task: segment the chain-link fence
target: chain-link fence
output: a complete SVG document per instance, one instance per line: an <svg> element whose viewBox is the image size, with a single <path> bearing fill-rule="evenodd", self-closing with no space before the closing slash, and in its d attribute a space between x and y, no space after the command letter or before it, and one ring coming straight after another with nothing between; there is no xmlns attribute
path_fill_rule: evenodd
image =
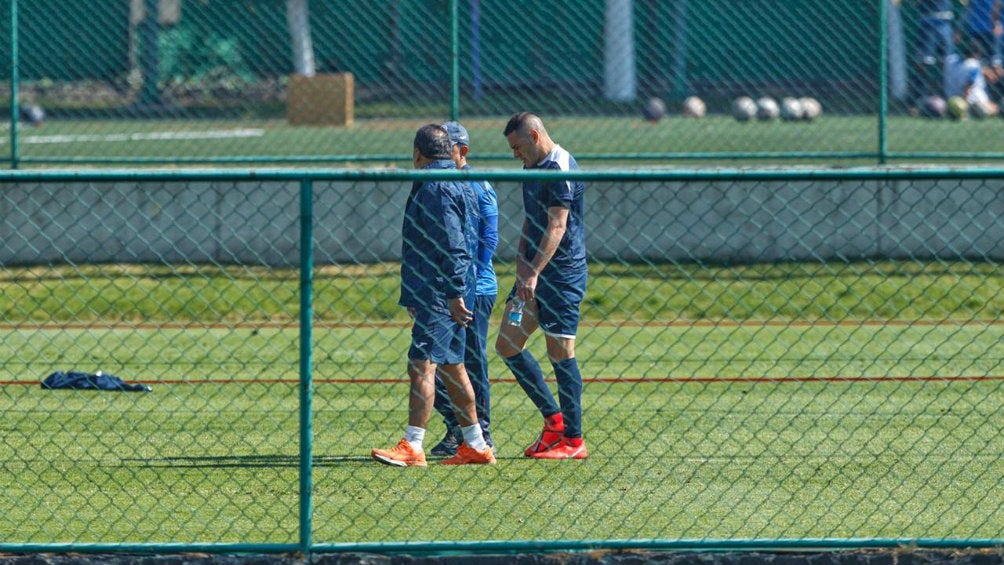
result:
<svg viewBox="0 0 1004 565"><path fill-rule="evenodd" d="M695 171L579 174L586 182L590 280L576 352L585 378L584 427L591 455L585 461L539 461L522 455L540 429L540 416L495 354L490 361L496 467L390 468L371 461L369 452L397 441L407 421L409 319L398 299L400 224L408 188L422 172L348 171L8 172L2 179L0 382L0 549L340 551L353 548L680 547L878 545L1001 545L1003 538L1004 347L1002 273L1004 169L927 170ZM514 281L513 256L522 215L519 182L533 172L471 173L493 181L500 199L499 282L504 293ZM40 381L55 371L109 374L152 391L49 390ZM434 415L428 446L445 430ZM544 360L541 340L529 345Z"/></svg>
<svg viewBox="0 0 1004 565"><path fill-rule="evenodd" d="M988 101L1000 100L1000 67L993 65L998 48L980 7L991 2L840 1L716 0L705 1L605 0L535 2L462 0L363 2L309 2L305 0L127 0L82 3L69 0L2 0L0 25L11 40L0 43L0 72L5 79L0 99L9 101L11 84L18 94L4 153L13 165L138 163L397 162L411 154L407 142L415 121L470 120L483 159L505 159L509 154L497 131L504 118L521 109L568 121L579 159L621 163L647 159L707 162L777 159L820 162L889 162L937 158L973 160L1001 157L1000 121L982 118L990 110L973 104L962 121L959 104L951 104L945 64L975 39L981 40ZM661 121L643 117L653 98L663 105Z"/></svg>

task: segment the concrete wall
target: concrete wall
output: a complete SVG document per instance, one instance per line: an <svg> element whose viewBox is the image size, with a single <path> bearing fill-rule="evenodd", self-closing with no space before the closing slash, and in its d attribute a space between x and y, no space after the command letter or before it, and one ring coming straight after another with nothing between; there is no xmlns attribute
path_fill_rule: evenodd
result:
<svg viewBox="0 0 1004 565"><path fill-rule="evenodd" d="M971 180L732 182L588 182L587 221L590 253L597 259L734 262L890 258L1004 260L1004 181ZM0 263L27 264L106 262L210 262L295 266L299 258L299 183L279 181L231 182L14 183L0 186ZM367 180L355 182L316 182L314 215L317 263L394 261L399 257L401 214L411 183ZM499 260L511 260L522 219L520 190L517 182L496 182L501 211Z"/></svg>
<svg viewBox="0 0 1004 565"><path fill-rule="evenodd" d="M133 555L125 554L50 554L0 555L0 565L467 565L473 563L480 565L804 565L1001 565L1003 559L999 548L981 550L962 547L935 550L904 546L892 549L869 550L865 543L863 548L838 551L813 550L801 551L691 551L599 550L572 552L508 553L492 554L454 551L449 555L427 555L359 553L341 553L313 554L310 558L286 554L210 555L197 553Z"/></svg>
<svg viewBox="0 0 1004 565"><path fill-rule="evenodd" d="M819 181L693 184L689 183L593 186L590 192L590 252L604 257L617 256L623 259L658 259L736 262L878 258L956 258L962 256L977 259L1004 258L1004 222L1004 182L966 181Z"/></svg>

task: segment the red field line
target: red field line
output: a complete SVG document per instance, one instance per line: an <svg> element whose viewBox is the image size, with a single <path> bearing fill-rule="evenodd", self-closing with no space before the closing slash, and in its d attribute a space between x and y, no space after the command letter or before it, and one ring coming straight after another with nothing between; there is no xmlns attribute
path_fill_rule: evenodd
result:
<svg viewBox="0 0 1004 565"><path fill-rule="evenodd" d="M788 377L782 378L760 377L668 377L646 378L585 378L584 383L675 383L679 384L692 383L724 383L779 384L817 382L844 383L911 382L954 382L997 381L1004 380L1004 374L991 376L922 376L856 377L841 376L827 377ZM169 379L167 380L129 380L130 383L156 385L259 384L278 384L299 385L299 379ZM407 380L403 377L398 379L314 379L313 384L406 384ZM26 381L0 381L0 386L39 386L40 382ZM492 379L492 383L516 383L515 379L510 378Z"/></svg>

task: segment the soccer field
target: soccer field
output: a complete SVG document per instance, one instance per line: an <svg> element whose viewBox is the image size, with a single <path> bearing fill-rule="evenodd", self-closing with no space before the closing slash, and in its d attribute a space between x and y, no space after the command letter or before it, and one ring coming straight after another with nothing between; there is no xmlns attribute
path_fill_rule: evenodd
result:
<svg viewBox="0 0 1004 565"><path fill-rule="evenodd" d="M1004 432L1004 326L998 322L999 277L968 264L931 266L891 263L855 265L806 281L804 264L684 271L669 265L664 272L596 264L580 337L579 357L585 378L584 416L590 459L579 462L528 461L520 453L538 431L540 417L496 357L492 356L493 430L500 462L493 468L395 469L373 463L368 450L397 442L407 419L404 358L410 331L399 310L383 315L394 276L382 267L352 273L354 292L345 292L343 276L318 278L312 356L313 540L317 543L630 539L1001 538L1004 528L999 482ZM2 284L4 382L0 394L3 431L0 453L12 478L3 492L9 511L0 517L0 535L7 543L86 542L295 543L298 537L300 387L295 272L209 269L167 276L155 269L91 266L81 270L8 269ZM152 393L46 391L37 385L50 369L100 369L153 386ZM688 303L711 297L719 312L689 320L671 296ZM903 296L894 316L875 316L889 296ZM773 301L783 298L790 311L780 315ZM759 295L769 275L775 294ZM849 294L859 310L839 306ZM68 320L45 320L47 308ZM443 432L434 415L430 437ZM500 278L511 277L510 266L500 265ZM530 346L543 354L539 335ZM376 297L361 305L358 295Z"/></svg>
<svg viewBox="0 0 1004 565"><path fill-rule="evenodd" d="M406 328L318 330L313 429L314 535L317 542L615 539L872 537L1000 537L1004 524L997 485L1004 468L999 455L1004 434L1002 368L980 366L973 351L938 346L954 340L988 348L980 358L1002 358L1004 327L931 327L695 328L633 330L596 326L583 335L586 426L591 458L583 462L539 462L519 456L540 426L532 405L497 363L493 363L493 405L499 465L493 468L392 469L370 461L368 449L397 441L406 420L404 363L393 354L407 345ZM118 372L153 384L152 394L41 390L34 381L3 386L5 466L19 479L4 492L13 511L0 518L0 534L7 542L87 541L294 542L297 524L298 402L294 330L264 329L244 346L234 344L235 330L50 331L29 336L54 348L114 343L138 353ZM168 364L164 350L219 352L229 345L227 360L185 358ZM636 346L651 338L668 344L641 358L621 348L627 332ZM883 344L916 351L912 356L884 352ZM833 343L831 348L809 347L814 338ZM615 351L632 361L613 361ZM735 341L736 333L757 338ZM436 422L429 435L442 433Z"/></svg>
<svg viewBox="0 0 1004 565"><path fill-rule="evenodd" d="M1 1L6 22L0 156L0 279L0 565L128 565L504 564L619 565L1004 565L1004 120L977 90L1004 108L1004 79L984 64L984 85L975 79L976 58L991 58L992 2L649 0L352 2L235 0ZM432 347L402 300L402 258L440 256L442 244L458 269L460 255L491 255L499 285L487 338L492 440L497 465L445 465L432 451L448 429L409 380L408 350ZM541 328L574 336L574 356L537 330L526 344L575 433L579 408L587 457L575 460L534 459L523 454L542 435L541 392L524 378L535 363L495 352L507 299L528 246L546 255L560 237L552 267L584 245L588 281L574 328L539 315ZM442 158L449 149L442 135L415 136L425 126L454 120L470 133L470 171L417 167L422 146ZM54 372L105 373L132 385L125 390L49 389ZM423 435L428 467L383 465L372 453ZM522 120L511 147L503 129L522 112L541 118ZM497 250L473 249L473 224ZM457 184L484 180L475 202ZM438 289L451 277L424 272Z"/></svg>
<svg viewBox="0 0 1004 565"><path fill-rule="evenodd" d="M410 166L411 144L416 128L424 123L445 121L446 115L420 120L357 120L350 128L293 127L282 121L237 120L51 121L40 128L22 129L19 141L20 156L28 165L34 162L56 164L166 164L205 163L247 166L293 163L364 166ZM586 166L662 166L674 164L876 164L879 147L879 124L876 116L825 116L812 122L737 122L726 115L711 115L700 120L672 116L653 124L636 117L555 117L546 120L550 133ZM892 116L887 122L887 151L902 155L891 162L980 162L1004 151L1000 119L959 122ZM501 132L507 117L460 117L471 135L474 160L483 167L516 167ZM0 143L9 157L10 139L3 135Z"/></svg>

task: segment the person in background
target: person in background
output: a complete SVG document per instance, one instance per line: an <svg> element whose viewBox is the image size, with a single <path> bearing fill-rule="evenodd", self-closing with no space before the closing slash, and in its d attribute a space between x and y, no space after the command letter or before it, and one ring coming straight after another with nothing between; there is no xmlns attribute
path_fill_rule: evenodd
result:
<svg viewBox="0 0 1004 565"><path fill-rule="evenodd" d="M988 93L993 100L999 99L1004 93L1004 52L1004 26L1001 19L1004 0L969 0L965 20L965 34L961 40L975 43L981 56L986 80Z"/></svg>
<svg viewBox="0 0 1004 565"><path fill-rule="evenodd" d="M988 82L987 75L991 72L984 64L981 58L980 43L974 40L962 41L960 53L951 55L945 60L944 79L945 98L951 102L953 98L961 98L965 101L968 113L978 118L999 115L998 105L990 97L987 86Z"/></svg>
<svg viewBox="0 0 1004 565"><path fill-rule="evenodd" d="M941 68L948 56L954 52L954 27L955 13L953 0L913 0L918 15L917 40L913 70L909 78L909 100L917 101L923 97L939 92ZM918 108L911 108L911 113L917 113ZM892 0L901 4L901 0Z"/></svg>
<svg viewBox="0 0 1004 565"><path fill-rule="evenodd" d="M968 0L968 6L965 13L965 32L962 38L963 41L973 41L977 43L980 51L986 58L984 62L990 67L1001 68L1001 56L1000 43L1003 31L1001 19L1002 0Z"/></svg>

